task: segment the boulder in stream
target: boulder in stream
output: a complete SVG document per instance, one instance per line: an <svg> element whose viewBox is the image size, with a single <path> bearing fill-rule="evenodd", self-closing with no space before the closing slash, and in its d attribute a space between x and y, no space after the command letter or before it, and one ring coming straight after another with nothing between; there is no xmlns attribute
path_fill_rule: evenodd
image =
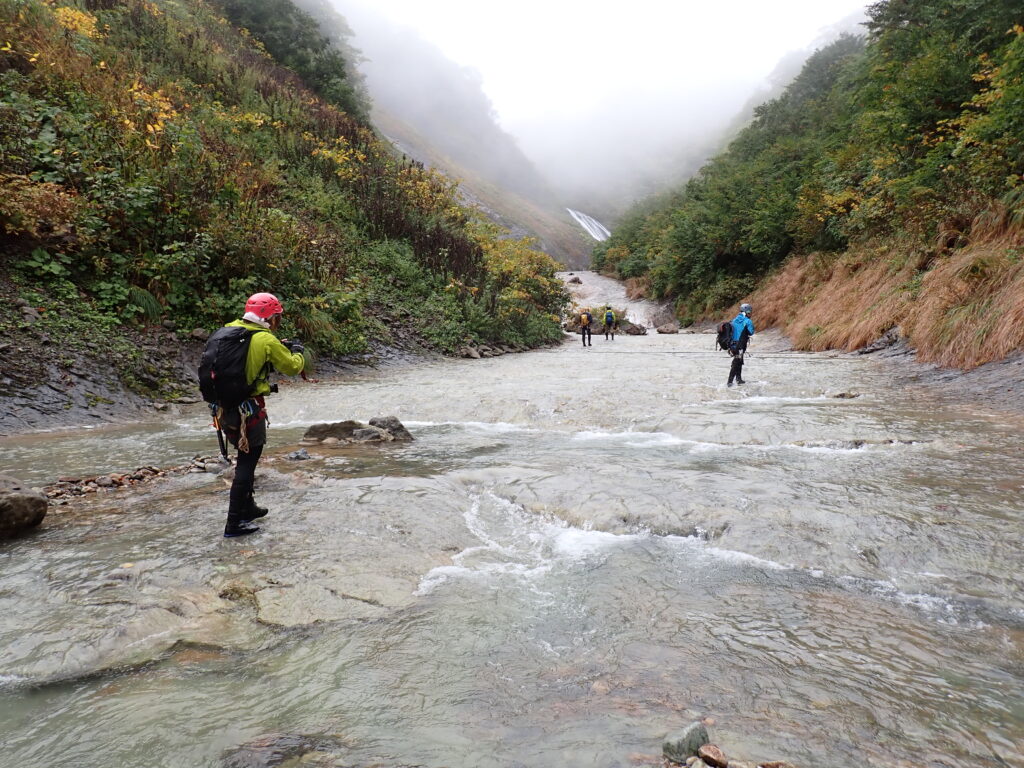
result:
<svg viewBox="0 0 1024 768"><path fill-rule="evenodd" d="M369 420L370 425L384 430L390 434L394 440L414 440L413 436L404 426L396 416L385 416L383 417L374 417Z"/></svg>
<svg viewBox="0 0 1024 768"><path fill-rule="evenodd" d="M315 424L308 428L302 439L305 443L318 442L325 445L377 442L408 441L414 438L396 416L373 417L368 424L352 420L330 423Z"/></svg>
<svg viewBox="0 0 1024 768"><path fill-rule="evenodd" d="M47 514L48 500L44 494L26 487L16 479L7 475L0 475L0 539L10 538L28 529L39 525Z"/></svg>
<svg viewBox="0 0 1024 768"><path fill-rule="evenodd" d="M672 322L659 325L656 330L658 334L679 334L679 328L677 324Z"/></svg>
<svg viewBox="0 0 1024 768"><path fill-rule="evenodd" d="M663 756L676 763L685 763L687 758L697 755L699 749L709 742L707 730L702 722L692 722L683 730L666 737L663 744Z"/></svg>

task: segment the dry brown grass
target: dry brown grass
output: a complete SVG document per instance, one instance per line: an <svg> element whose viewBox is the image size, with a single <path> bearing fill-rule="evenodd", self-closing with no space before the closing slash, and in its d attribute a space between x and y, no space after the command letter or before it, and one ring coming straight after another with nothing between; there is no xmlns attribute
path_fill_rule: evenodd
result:
<svg viewBox="0 0 1024 768"><path fill-rule="evenodd" d="M891 328L898 327L922 360L967 369L1002 358L1024 345L1024 239L1019 226L1008 214L996 212L989 219L973 221L967 246L949 252L942 249L926 254L909 254L896 247L883 251L851 251L834 260L817 254L794 258L748 299L755 307L758 325L783 327L799 348L814 350L833 348L852 350L870 343Z"/></svg>
<svg viewBox="0 0 1024 768"><path fill-rule="evenodd" d="M630 278L625 281L625 292L628 299L633 300L639 300L647 298L650 294L651 288L651 281L648 275L635 278Z"/></svg>

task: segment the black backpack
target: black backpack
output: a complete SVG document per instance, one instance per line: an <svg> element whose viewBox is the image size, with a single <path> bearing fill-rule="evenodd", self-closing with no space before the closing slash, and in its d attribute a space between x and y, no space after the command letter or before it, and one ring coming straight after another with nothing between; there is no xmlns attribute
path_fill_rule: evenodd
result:
<svg viewBox="0 0 1024 768"><path fill-rule="evenodd" d="M235 408L251 396L251 384L246 377L246 364L252 336L259 331L239 327L223 327L212 334L207 343L198 368L200 389L203 399L209 403L217 403L227 410Z"/></svg>
<svg viewBox="0 0 1024 768"><path fill-rule="evenodd" d="M724 321L717 328L716 345L719 349L728 351L731 346L733 338L733 327L731 321Z"/></svg>

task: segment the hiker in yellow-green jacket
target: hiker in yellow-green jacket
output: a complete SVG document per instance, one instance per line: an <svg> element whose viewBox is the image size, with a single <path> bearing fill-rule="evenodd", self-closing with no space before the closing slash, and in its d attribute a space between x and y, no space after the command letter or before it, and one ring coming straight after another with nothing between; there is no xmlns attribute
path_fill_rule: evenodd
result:
<svg viewBox="0 0 1024 768"><path fill-rule="evenodd" d="M231 488L224 536L230 538L254 533L260 529L251 521L266 516L268 509L257 506L253 492L254 474L267 438L267 416L264 397L277 389L268 382L271 369L286 375L298 375L305 368L304 348L298 341L280 340L272 333L279 328L284 307L274 295L267 293L256 293L248 299L242 319L231 322L211 337L212 343L218 335L231 339L238 338L238 343L248 343L240 396L222 395L218 398L215 424L238 451L234 477ZM238 328L251 333L233 334L228 330ZM201 365L199 382L203 385L203 370ZM227 358L229 353L221 352L221 358ZM228 378L228 373L222 373L221 380ZM204 362L211 348L208 344Z"/></svg>
<svg viewBox="0 0 1024 768"><path fill-rule="evenodd" d="M604 323L604 329L605 339L608 340L610 334L611 340L614 340L615 330L617 329L618 323L616 316L610 305L607 305L605 309L603 317Z"/></svg>

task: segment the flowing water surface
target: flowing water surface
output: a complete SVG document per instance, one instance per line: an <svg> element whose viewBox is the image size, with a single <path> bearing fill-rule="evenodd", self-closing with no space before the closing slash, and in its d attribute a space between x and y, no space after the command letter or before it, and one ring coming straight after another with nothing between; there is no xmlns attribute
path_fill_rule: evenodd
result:
<svg viewBox="0 0 1024 768"><path fill-rule="evenodd" d="M787 759L804 768L1024 766L1024 638L1021 421L893 384L892 367L866 358L789 353L756 336L741 389L725 388L729 362L706 335L651 335L475 361L442 360L355 375L340 382L287 386L271 403L271 455L260 469L259 500L273 510L260 534L240 540L221 539L227 485L213 474L192 474L136 490L105 493L51 514L39 532L0 547L0 763L13 766L216 766L259 752L259 744L313 743L326 766L622 766L655 763L663 737L696 718L713 717L712 736L734 758ZM0 440L4 466L27 480L179 463L216 449L201 405L153 423ZM284 459L310 423L396 414L416 436L413 443L341 448L311 446L309 462Z"/></svg>

